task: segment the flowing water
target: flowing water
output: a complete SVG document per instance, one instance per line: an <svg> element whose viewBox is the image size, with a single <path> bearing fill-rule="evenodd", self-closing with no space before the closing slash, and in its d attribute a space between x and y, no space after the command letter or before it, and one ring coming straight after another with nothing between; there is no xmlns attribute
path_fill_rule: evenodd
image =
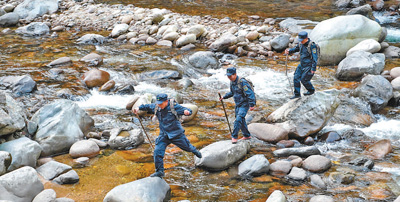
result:
<svg viewBox="0 0 400 202"><path fill-rule="evenodd" d="M26 105L27 112L35 112L35 104L59 99L58 94L59 90L69 90L73 96L69 97L89 113L95 121L95 131L101 131L118 127L139 127L138 121L124 106L133 96L112 95L86 89L79 78L90 69L86 64L79 62L80 58L93 51L98 53L104 57L104 63L99 68L110 73L112 79L119 85L135 84L135 95L147 93L155 94L165 92L172 94L181 94L185 103L194 103L200 108L195 120L184 124L186 135L192 144L199 149L216 141L230 139L223 111L216 92L226 93L230 85L223 69L210 70L206 73L184 73L184 78L190 78L194 83L193 87L183 90L177 86L176 81L143 81L137 80L139 74L144 71L164 69L176 70L182 72L186 68L182 60L195 51L204 50L200 47L193 51L185 52L175 49L146 46L112 43L100 46L86 45L77 45L75 40L87 33L72 31L60 32L58 37L29 38L16 35L0 35L0 76L29 74L38 84L38 89L34 94L16 98ZM172 145L167 148L164 161L167 169L165 179L172 189L172 201L187 199L194 201L265 201L274 190L282 190L290 201L307 201L316 194L332 195L336 201L344 201L348 198L363 198L367 201L390 201L400 194L400 159L399 155L400 137L400 108L388 107L377 115L378 121L369 127L360 129L375 140L390 139L395 149L387 158L377 161L373 170L369 172L354 171L357 181L351 185L331 186L324 191L315 188L307 182L294 184L284 178L265 175L248 180L242 180L237 177L237 164L224 171L218 172L210 172L195 167L193 154L185 152ZM80 182L73 185L57 185L47 182L44 187L56 189L57 197L68 197L78 201L102 201L107 192L116 186L149 176L154 170L151 147L146 143L137 148L125 151L102 150L100 155L90 160L90 166L83 168L75 168L80 178ZM294 17L319 21L344 13L332 5L333 1L254 1L199 0L187 1L123 1L102 1L106 3L122 3L145 7L158 7L192 15L213 15L220 18L229 17L240 20L247 20L249 15L278 18ZM236 58L232 60L238 67L238 74L249 78L253 81L258 99L256 111L248 113L248 119L261 116L260 120L265 120L266 116L285 103L291 95L289 83L285 73L284 56L280 55L278 60L259 60L247 58ZM316 143L322 152L333 160L334 165L329 172L341 171L340 159L362 149L343 140L335 143ZM349 88L356 88L358 82L341 82L334 79L335 67L322 67L314 77L313 82L317 90ZM397 16L388 16L383 13L374 14L388 29L388 42L396 45L400 40L400 31L396 28ZM252 150L246 158L256 154L265 154L271 163L277 159L271 153L277 148L273 145L252 139ZM71 66L61 68L65 72L60 76L55 76L45 64L64 56L70 57L75 63ZM144 117L144 124L152 140L158 136L158 126L150 121L150 117ZM234 121L234 102L227 99L226 103L230 121ZM59 162L73 165L72 159L67 154L54 157ZM386 70L400 65L399 59L387 60ZM291 80L298 62L289 62L289 76ZM333 129L339 131L350 127L345 125L334 125ZM104 36L109 34L99 32Z"/></svg>

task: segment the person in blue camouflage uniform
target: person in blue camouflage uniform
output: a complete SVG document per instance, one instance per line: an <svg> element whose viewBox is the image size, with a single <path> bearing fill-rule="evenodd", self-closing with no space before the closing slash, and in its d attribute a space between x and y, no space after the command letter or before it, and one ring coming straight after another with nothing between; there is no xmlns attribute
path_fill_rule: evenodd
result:
<svg viewBox="0 0 400 202"><path fill-rule="evenodd" d="M316 70L318 58L317 48L316 44L312 42L308 37L307 32L301 31L298 35L298 39L299 43L293 48L284 50L286 54L291 54L295 52L300 52L300 64L298 65L294 74L294 96L289 99L301 98L300 92L301 86L300 81L307 90L307 92L303 94L306 96L314 94L315 90L310 80L311 80Z"/></svg>
<svg viewBox="0 0 400 202"><path fill-rule="evenodd" d="M236 119L234 123L234 127L233 131L231 135L233 144L236 144L237 142L239 130L241 130L244 137L240 139L246 140L251 138L250 133L247 127L245 117L249 109L254 110L256 104L255 95L249 83L245 79L239 78L236 73L236 67L229 67L226 74L230 81L230 91L222 97L221 96L220 100L225 99L232 97L234 98L235 105L235 115Z"/></svg>
<svg viewBox="0 0 400 202"><path fill-rule="evenodd" d="M132 110L136 115L139 110L145 111L149 113L155 114L158 119L160 131L159 135L155 141L154 159L156 172L151 175L151 177L164 177L164 167L163 160L165 152L167 146L172 143L180 148L185 151L194 153L198 158L202 158L201 154L189 141L186 137L184 133L185 131L176 116L172 113L170 105L171 100L169 100L167 94L158 94L156 97L156 103L148 104L143 104ZM184 107L178 104L179 103L174 103L174 108L178 116L179 115L184 115L188 116L192 114L192 110ZM156 104L158 105L157 113L155 112Z"/></svg>

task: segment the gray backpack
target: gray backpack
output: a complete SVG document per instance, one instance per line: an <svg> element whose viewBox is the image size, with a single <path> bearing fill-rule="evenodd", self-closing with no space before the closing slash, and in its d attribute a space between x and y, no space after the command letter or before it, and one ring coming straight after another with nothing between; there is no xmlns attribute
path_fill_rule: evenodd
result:
<svg viewBox="0 0 400 202"><path fill-rule="evenodd" d="M180 120L180 118L177 113L174 107L175 103L175 100L173 99L169 99L171 112L175 116L177 120ZM157 104L156 105L154 111L154 116L158 116L156 114L159 108Z"/></svg>

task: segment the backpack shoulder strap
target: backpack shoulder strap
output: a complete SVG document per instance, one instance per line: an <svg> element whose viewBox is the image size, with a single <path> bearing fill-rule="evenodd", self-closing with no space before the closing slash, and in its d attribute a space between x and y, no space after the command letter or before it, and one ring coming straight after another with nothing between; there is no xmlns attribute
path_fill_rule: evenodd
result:
<svg viewBox="0 0 400 202"><path fill-rule="evenodd" d="M158 116L156 115L159 108L157 104L156 103L154 110L154 116Z"/></svg>
<svg viewBox="0 0 400 202"><path fill-rule="evenodd" d="M175 116L178 121L179 119L178 115L174 107L175 103L175 100L173 99L168 100L170 101L170 105L171 113L175 115L173 116Z"/></svg>

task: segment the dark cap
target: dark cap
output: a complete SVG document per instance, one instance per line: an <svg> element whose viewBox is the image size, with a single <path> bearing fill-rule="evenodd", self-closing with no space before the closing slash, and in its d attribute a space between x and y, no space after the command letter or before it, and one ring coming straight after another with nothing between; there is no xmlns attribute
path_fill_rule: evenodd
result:
<svg viewBox="0 0 400 202"><path fill-rule="evenodd" d="M161 93L163 94L158 94L156 97L156 104L161 104L168 99L168 98L167 94L165 94Z"/></svg>
<svg viewBox="0 0 400 202"><path fill-rule="evenodd" d="M298 41L300 42L307 38L308 37L308 33L306 31L302 31L298 33Z"/></svg>
<svg viewBox="0 0 400 202"><path fill-rule="evenodd" d="M227 68L227 72L226 75L228 76L232 76L230 75L236 74L236 68L234 67L231 67Z"/></svg>

